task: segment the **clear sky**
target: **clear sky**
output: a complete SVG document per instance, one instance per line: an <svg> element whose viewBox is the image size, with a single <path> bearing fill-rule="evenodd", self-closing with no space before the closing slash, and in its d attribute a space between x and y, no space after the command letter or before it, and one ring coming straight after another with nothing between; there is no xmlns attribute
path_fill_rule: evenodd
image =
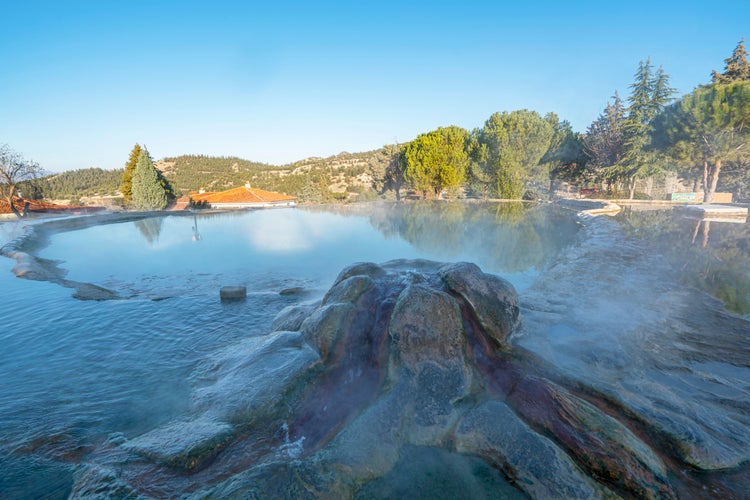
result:
<svg viewBox="0 0 750 500"><path fill-rule="evenodd" d="M253 1L125 0L69 1L0 0L0 144L6 144L51 172L87 167L122 168L135 142L146 145L155 159L182 154L235 156L279 165L308 157L376 149L385 144L408 141L439 126L480 127L493 112L527 108L543 113L553 111L583 132L617 90L625 97L639 61L649 57L655 66L662 65L681 95L710 80L711 69L723 70L724 62L742 37L750 38L750 0L696 1L462 1Z"/></svg>

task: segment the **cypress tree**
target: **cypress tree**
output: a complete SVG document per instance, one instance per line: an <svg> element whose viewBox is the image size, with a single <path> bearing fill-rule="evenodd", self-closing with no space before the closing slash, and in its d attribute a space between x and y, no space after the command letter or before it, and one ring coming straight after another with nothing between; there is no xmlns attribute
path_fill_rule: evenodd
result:
<svg viewBox="0 0 750 500"><path fill-rule="evenodd" d="M132 181L136 166L142 150L139 144L135 144L130 154L130 156L125 166L125 170L122 176L122 181L120 190L124 197L125 205L130 204L132 200Z"/></svg>
<svg viewBox="0 0 750 500"><path fill-rule="evenodd" d="M159 210L164 209L167 205L167 194L163 186L161 185L159 175L146 149L141 150L132 179L132 202L135 207L141 210Z"/></svg>

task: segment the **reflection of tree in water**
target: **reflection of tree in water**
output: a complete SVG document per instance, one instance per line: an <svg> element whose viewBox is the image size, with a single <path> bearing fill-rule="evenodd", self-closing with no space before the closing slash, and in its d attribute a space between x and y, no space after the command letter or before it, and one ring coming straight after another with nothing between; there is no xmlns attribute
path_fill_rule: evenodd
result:
<svg viewBox="0 0 750 500"><path fill-rule="evenodd" d="M156 217L152 218L148 218L136 221L134 223L144 237L151 246L158 242L161 231L164 218L162 217Z"/></svg>
<svg viewBox="0 0 750 500"><path fill-rule="evenodd" d="M370 217L372 225L387 237L398 235L418 249L442 259L469 258L489 272L521 272L532 268L539 269L571 241L577 230L577 226L569 214L560 212L553 207L513 203L499 203L421 202L412 204L385 205L377 209Z"/></svg>
<svg viewBox="0 0 750 500"><path fill-rule="evenodd" d="M741 314L750 314L750 225L746 223L731 223L692 219L668 210L637 212L626 210L616 218L630 234L651 242L655 249L667 258L681 283L697 288L723 301L728 310Z"/></svg>

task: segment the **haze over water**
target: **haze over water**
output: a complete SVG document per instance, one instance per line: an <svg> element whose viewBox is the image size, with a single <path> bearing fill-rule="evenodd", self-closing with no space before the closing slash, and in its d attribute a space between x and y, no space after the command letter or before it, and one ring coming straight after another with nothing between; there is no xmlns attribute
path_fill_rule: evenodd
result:
<svg viewBox="0 0 750 500"><path fill-rule="evenodd" d="M267 334L274 315L287 305L320 297L343 267L355 261L381 262L402 257L475 262L484 270L508 278L520 292L523 326L521 343L589 384L590 362L616 368L598 373L602 385L623 380L617 357L637 363L642 359L628 332L657 327L646 305L659 298L666 319L685 298L670 282L721 297L736 313L748 315L747 253L748 225L712 223L705 247L692 238L695 223L668 211L623 214L615 220L583 221L590 229L584 241L575 214L550 205L422 203L317 210L285 209L230 214L156 218L58 233L40 253L43 258L61 260L70 280L91 282L117 291L125 300L83 301L71 298L71 290L49 283L17 279L12 275L13 260L0 259L0 289L4 289L4 318L10 327L0 334L0 381L0 491L4 498L66 497L72 483L72 468L108 438L132 438L179 417L188 410L194 370L210 355L247 337ZM217 290L224 285L247 285L248 300L240 303L220 303ZM745 380L747 369L713 364L728 380ZM623 298L591 307L605 290L627 290ZM5 239L19 235L18 222L1 224ZM720 324L722 313L701 319L708 328ZM664 334L660 329L638 333L640 340ZM651 258L660 264L646 270L641 264ZM302 292L282 296L279 291L301 287ZM699 263L704 274L684 271ZM560 319L549 319L565 307Z"/></svg>

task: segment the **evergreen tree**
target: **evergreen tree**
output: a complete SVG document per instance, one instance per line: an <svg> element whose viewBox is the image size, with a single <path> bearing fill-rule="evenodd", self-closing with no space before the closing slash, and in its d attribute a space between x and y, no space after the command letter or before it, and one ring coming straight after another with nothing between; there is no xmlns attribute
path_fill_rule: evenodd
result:
<svg viewBox="0 0 750 500"><path fill-rule="evenodd" d="M712 73L712 83L719 84L725 84L740 81L750 81L750 64L747 59L747 51L744 45L744 37L735 48L731 57L725 59L725 71L721 74L714 70Z"/></svg>
<svg viewBox="0 0 750 500"><path fill-rule="evenodd" d="M661 160L658 153L650 149L651 122L665 106L671 98L674 91L669 85L669 77L661 67L654 73L649 59L639 62L639 67L635 75L635 82L630 86L631 90L627 117L623 122L623 158L610 168L609 177L627 180L630 200L634 197L636 180L640 177L658 173Z"/></svg>
<svg viewBox="0 0 750 500"><path fill-rule="evenodd" d="M478 135L480 161L486 166L482 169L476 169L492 174L497 193L501 198L520 199L524 193L524 184L549 148L554 132L549 122L536 112L523 109L511 112L495 113L487 120Z"/></svg>
<svg viewBox="0 0 750 500"><path fill-rule="evenodd" d="M586 160L583 150L582 136L574 132L568 120L560 120L555 113L548 113L544 118L553 127L553 134L549 148L540 161L540 165L544 166L549 182L549 194L554 194L556 180L575 181L581 176Z"/></svg>
<svg viewBox="0 0 750 500"><path fill-rule="evenodd" d="M140 210L159 210L164 209L167 205L167 194L160 181L159 175L147 150L142 148L137 162L135 171L132 178L132 204Z"/></svg>
<svg viewBox="0 0 750 500"><path fill-rule="evenodd" d="M396 200L400 202L401 196L400 191L406 182L404 175L405 166L406 162L403 149L400 145L383 146L389 157L389 162L383 174L383 184L379 194L382 194L389 190L395 191Z"/></svg>
<svg viewBox="0 0 750 500"><path fill-rule="evenodd" d="M420 135L413 141L405 146L403 153L405 163L403 177L414 190L421 191L424 197L431 193L438 197L444 189L449 190L456 190L463 183L469 163L469 159L466 150L466 144L468 140L468 131L455 126L440 127L436 130Z"/></svg>
<svg viewBox="0 0 750 500"><path fill-rule="evenodd" d="M585 153L590 158L590 166L596 169L600 169L614 165L622 158L623 140L622 126L625 115L625 108L619 94L615 93L612 102L608 102L604 110L588 128L584 140Z"/></svg>
<svg viewBox="0 0 750 500"><path fill-rule="evenodd" d="M125 170L122 176L122 181L120 190L124 197L124 201L127 206L132 200L132 180L142 149L139 144L135 144L125 165Z"/></svg>
<svg viewBox="0 0 750 500"><path fill-rule="evenodd" d="M694 159L701 158L703 166L704 203L711 203L724 162L742 160L747 145L750 140L750 129L747 125L750 121L750 82L736 82L724 85L711 85L700 87L670 106L655 120L654 137L661 147L669 150L672 155L678 158L688 155Z"/></svg>

